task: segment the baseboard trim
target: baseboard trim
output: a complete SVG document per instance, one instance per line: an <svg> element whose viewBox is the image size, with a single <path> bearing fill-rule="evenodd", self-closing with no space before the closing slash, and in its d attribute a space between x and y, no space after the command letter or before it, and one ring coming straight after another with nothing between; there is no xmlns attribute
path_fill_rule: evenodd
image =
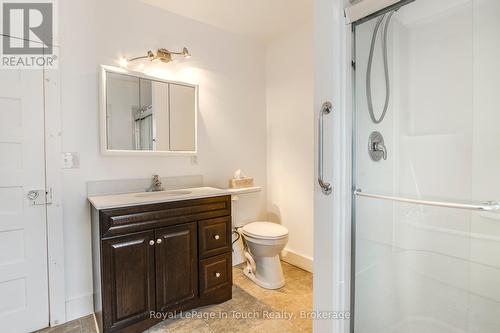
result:
<svg viewBox="0 0 500 333"><path fill-rule="evenodd" d="M298 267L309 272L313 273L313 258L308 257L297 253L287 248L286 248L282 251L281 255L281 259L286 262L290 264Z"/></svg>
<svg viewBox="0 0 500 333"><path fill-rule="evenodd" d="M96 331L97 333L101 333L99 327L95 313L93 313L93 317Z"/></svg>
<svg viewBox="0 0 500 333"><path fill-rule="evenodd" d="M88 315L93 314L93 294L82 295L77 297L66 300L66 322L68 322Z"/></svg>

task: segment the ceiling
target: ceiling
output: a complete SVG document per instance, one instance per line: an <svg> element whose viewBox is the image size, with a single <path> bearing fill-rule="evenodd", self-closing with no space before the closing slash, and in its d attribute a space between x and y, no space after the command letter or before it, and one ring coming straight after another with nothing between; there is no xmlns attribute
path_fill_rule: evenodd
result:
<svg viewBox="0 0 500 333"><path fill-rule="evenodd" d="M176 14L196 20L234 33L244 35L267 42L283 34L297 26L307 22L312 21L313 9L313 0L141 0L142 2L167 10Z"/></svg>

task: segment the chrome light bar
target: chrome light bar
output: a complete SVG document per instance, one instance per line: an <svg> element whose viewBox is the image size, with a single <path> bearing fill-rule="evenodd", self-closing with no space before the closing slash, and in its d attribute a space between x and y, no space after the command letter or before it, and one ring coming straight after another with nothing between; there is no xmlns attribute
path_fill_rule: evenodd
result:
<svg viewBox="0 0 500 333"><path fill-rule="evenodd" d="M408 198L391 196L375 194L365 193L360 189L358 189L354 192L356 196L384 200L407 203L421 205L430 206L451 208L468 210L481 211L495 211L500 209L500 202L489 201L484 203L479 204L469 203L458 203L438 201L424 200Z"/></svg>

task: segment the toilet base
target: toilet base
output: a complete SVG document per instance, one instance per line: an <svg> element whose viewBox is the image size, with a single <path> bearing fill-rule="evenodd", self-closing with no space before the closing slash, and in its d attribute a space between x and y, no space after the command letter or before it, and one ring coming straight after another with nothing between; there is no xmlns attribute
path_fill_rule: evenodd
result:
<svg viewBox="0 0 500 333"><path fill-rule="evenodd" d="M281 262L278 254L277 256L273 257L266 257L256 258L256 273L252 269L252 265L248 264L243 270L244 275L248 277L252 281L261 287L267 289L279 289L285 285L285 281L281 266Z"/></svg>

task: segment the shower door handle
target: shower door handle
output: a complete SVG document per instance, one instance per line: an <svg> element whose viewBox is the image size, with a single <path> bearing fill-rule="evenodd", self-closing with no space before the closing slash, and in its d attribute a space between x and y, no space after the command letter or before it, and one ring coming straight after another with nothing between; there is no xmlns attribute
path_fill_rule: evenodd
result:
<svg viewBox="0 0 500 333"><path fill-rule="evenodd" d="M332 185L324 180L324 120L324 116L330 114L332 110L332 103L327 101L322 106L319 117L318 124L318 182L322 190L325 195L330 195L332 192Z"/></svg>
<svg viewBox="0 0 500 333"><path fill-rule="evenodd" d="M353 193L357 196L375 199L392 201L412 204L428 206L441 207L459 209L478 211L495 211L500 209L500 202L490 201L482 203L456 203L452 202L436 201L416 199L410 198L390 196L377 194L366 193L361 190L362 189L358 189Z"/></svg>

